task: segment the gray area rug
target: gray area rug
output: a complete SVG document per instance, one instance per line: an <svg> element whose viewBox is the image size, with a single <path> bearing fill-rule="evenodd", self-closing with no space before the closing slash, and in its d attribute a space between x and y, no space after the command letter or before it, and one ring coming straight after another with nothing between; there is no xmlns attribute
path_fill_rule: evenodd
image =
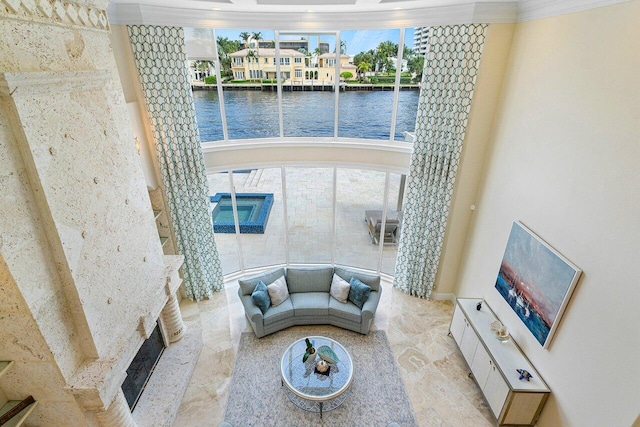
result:
<svg viewBox="0 0 640 427"><path fill-rule="evenodd" d="M417 426L415 418L386 335L385 331L373 331L366 335L331 327L315 327L311 329L292 328L259 339L252 333L242 333L228 397L225 420L236 427L251 426L361 426L384 427L395 421L401 426ZM318 413L304 411L293 404L286 395L281 383L280 362L283 352L296 340L314 335L325 336L340 342L349 352L353 360L354 370L353 380L344 403L336 409L324 413L322 420Z"/></svg>

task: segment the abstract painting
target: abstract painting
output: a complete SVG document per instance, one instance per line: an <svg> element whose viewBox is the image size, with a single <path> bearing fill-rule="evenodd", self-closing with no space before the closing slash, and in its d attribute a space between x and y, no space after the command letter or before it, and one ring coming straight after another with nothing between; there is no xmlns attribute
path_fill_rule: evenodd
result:
<svg viewBox="0 0 640 427"><path fill-rule="evenodd" d="M532 232L519 222L514 222L509 237L495 286L498 291L543 347L548 347L568 302L581 274L581 270L574 265Z"/></svg>

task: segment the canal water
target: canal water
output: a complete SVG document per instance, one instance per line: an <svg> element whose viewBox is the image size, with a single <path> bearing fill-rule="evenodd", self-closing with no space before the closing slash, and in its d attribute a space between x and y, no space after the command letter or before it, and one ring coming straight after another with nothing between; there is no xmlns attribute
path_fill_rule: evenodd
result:
<svg viewBox="0 0 640 427"><path fill-rule="evenodd" d="M390 135L393 95L393 91L352 91L339 93L339 118L338 137L344 137L388 140ZM277 92L249 91L234 91L224 91L224 99L229 138L234 139L278 137L279 131ZM283 92L283 118L284 136L289 137L332 137L334 128L334 93L329 91L301 92ZM194 91L193 94L200 136L203 142L222 140L223 136L218 96L217 91ZM396 140L404 140L403 131L414 132L419 94L418 90L399 91L398 110L394 135Z"/></svg>

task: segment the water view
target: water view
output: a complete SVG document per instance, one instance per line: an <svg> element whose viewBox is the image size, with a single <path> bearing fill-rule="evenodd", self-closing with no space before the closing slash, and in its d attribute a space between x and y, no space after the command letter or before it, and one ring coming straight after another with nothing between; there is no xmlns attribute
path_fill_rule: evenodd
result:
<svg viewBox="0 0 640 427"><path fill-rule="evenodd" d="M351 91L339 93L339 137L362 138L384 140L388 140L390 135L393 95L393 91ZM224 97L229 139L279 137L278 98L276 92L228 90L224 92ZM284 135L288 137L333 137L334 121L334 92L315 92L283 92L282 97ZM222 125L217 90L195 90L193 94L200 135L203 142L223 140ZM395 140L404 140L403 131L414 132L419 94L419 90L404 90L399 92L398 108L395 131Z"/></svg>

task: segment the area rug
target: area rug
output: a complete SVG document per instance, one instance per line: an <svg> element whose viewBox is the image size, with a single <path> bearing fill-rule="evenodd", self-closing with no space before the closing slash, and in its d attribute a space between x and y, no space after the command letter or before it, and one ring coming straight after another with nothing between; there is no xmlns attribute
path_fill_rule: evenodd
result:
<svg viewBox="0 0 640 427"><path fill-rule="evenodd" d="M402 426L417 426L414 415L385 332L373 331L366 335L331 327L315 327L311 328L291 328L259 339L252 333L242 333L228 397L225 420L236 427L247 426L359 426L385 427L393 421ZM293 404L286 395L281 383L280 362L283 353L293 341L313 335L325 336L337 341L351 353L354 367L353 380L344 403L336 409L324 413L322 420L318 413L304 411Z"/></svg>

